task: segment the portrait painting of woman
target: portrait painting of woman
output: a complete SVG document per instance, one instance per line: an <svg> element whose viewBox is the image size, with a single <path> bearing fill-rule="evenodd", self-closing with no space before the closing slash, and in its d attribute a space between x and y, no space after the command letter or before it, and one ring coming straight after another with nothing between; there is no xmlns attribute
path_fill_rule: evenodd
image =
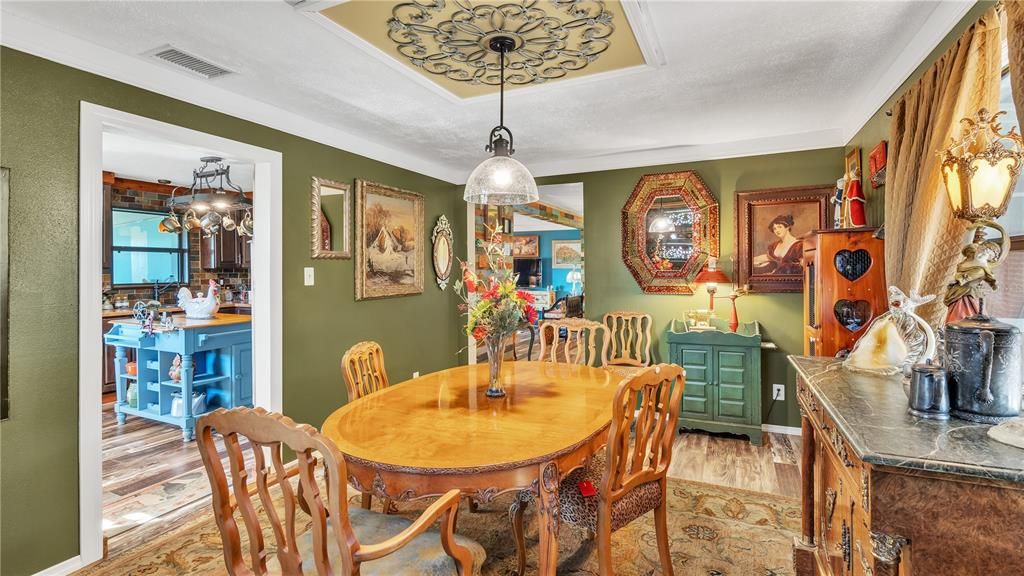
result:
<svg viewBox="0 0 1024 576"><path fill-rule="evenodd" d="M768 230L776 238L769 243L767 252L754 256L753 261L754 274L799 274L802 270L802 241L793 235L794 217L790 214L782 214L772 219L768 225Z"/></svg>
<svg viewBox="0 0 1024 576"><path fill-rule="evenodd" d="M804 240L817 230L826 228L830 199L834 192L834 184L737 192L737 245L738 251L737 274L739 283L750 288L750 292L798 292L802 290L804 274L803 259Z"/></svg>

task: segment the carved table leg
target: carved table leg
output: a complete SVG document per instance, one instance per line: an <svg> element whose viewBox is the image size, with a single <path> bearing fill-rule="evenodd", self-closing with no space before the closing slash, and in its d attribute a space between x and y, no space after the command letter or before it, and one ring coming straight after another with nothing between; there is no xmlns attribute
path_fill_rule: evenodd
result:
<svg viewBox="0 0 1024 576"><path fill-rule="evenodd" d="M558 535L560 520L559 496L558 492L560 479L557 464L553 461L540 465L539 470L540 480L538 493L538 532L539 536L538 551L538 575L543 576L554 576L556 572L558 552Z"/></svg>
<svg viewBox="0 0 1024 576"><path fill-rule="evenodd" d="M472 498L468 498L468 508L471 513L477 513L479 509L479 505L478 505L477 501Z"/></svg>
<svg viewBox="0 0 1024 576"><path fill-rule="evenodd" d="M361 493L360 502L361 508L366 510L370 510L372 506L372 493Z"/></svg>
<svg viewBox="0 0 1024 576"><path fill-rule="evenodd" d="M903 547L909 544L909 540L901 536L894 536L879 532L871 531L870 536L872 551L875 561L875 567L874 576L898 576Z"/></svg>
<svg viewBox="0 0 1024 576"><path fill-rule="evenodd" d="M519 492L509 509L509 519L512 526L517 555L517 568L513 576L524 576L526 565L526 553L524 519L524 514L529 504L533 499L533 493L527 490Z"/></svg>

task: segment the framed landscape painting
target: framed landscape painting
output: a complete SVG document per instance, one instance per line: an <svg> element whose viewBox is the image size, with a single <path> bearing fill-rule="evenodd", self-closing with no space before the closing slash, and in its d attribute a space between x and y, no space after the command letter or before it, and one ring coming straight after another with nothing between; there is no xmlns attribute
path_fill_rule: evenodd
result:
<svg viewBox="0 0 1024 576"><path fill-rule="evenodd" d="M421 194L372 182L356 179L356 243L355 298L359 300L418 294L423 293L424 261L424 200Z"/></svg>
<svg viewBox="0 0 1024 576"><path fill-rule="evenodd" d="M821 185L736 192L737 218L737 281L740 286L749 286L750 292L802 292L804 279L803 258L803 240L814 231L826 228L831 197L834 192L834 185Z"/></svg>
<svg viewBox="0 0 1024 576"><path fill-rule="evenodd" d="M583 258L582 240L552 240L552 268L573 268L581 265Z"/></svg>

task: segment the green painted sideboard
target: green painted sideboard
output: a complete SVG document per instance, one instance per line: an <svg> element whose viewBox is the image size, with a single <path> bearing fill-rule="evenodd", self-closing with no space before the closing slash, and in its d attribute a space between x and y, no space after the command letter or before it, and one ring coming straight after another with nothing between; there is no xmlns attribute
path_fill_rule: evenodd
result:
<svg viewBox="0 0 1024 576"><path fill-rule="evenodd" d="M689 329L684 321L673 321L667 333L670 362L682 366L687 374L679 420L679 428L698 429L713 432L726 432L748 436L753 445L762 445L761 416L761 352L762 338L756 323L743 323L735 334L712 320L715 329L697 330Z"/></svg>

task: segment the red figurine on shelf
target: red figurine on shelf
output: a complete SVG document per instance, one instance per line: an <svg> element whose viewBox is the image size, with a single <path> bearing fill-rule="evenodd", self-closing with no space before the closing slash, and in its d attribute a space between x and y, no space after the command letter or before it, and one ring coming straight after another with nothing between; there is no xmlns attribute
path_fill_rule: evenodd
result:
<svg viewBox="0 0 1024 576"><path fill-rule="evenodd" d="M867 225L866 219L865 206L866 200L861 181L861 176L859 168L854 167L846 186L844 202L844 224L848 227L863 227Z"/></svg>

